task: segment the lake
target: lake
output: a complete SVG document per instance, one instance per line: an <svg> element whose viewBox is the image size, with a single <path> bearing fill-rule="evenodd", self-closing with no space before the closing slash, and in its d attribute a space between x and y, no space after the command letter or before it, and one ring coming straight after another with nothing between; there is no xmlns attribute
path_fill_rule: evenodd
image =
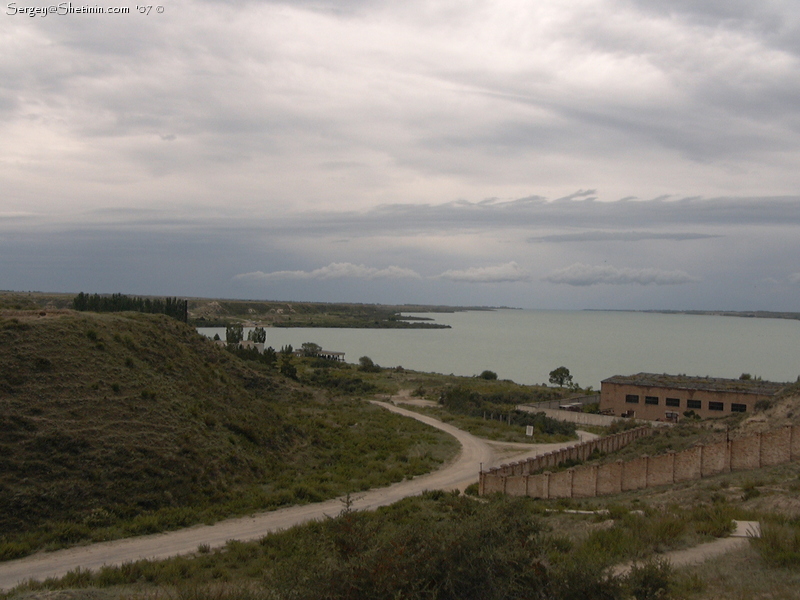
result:
<svg viewBox="0 0 800 600"><path fill-rule="evenodd" d="M415 314L449 325L452 329L407 329L267 328L267 344L277 349L290 343L295 349L305 342L315 342L327 350L346 352L346 361L354 363L362 356L368 356L383 367L402 366L409 369L470 376L487 369L497 372L499 377L526 384L547 383L550 370L563 365L567 367L578 384L598 389L601 380L611 376L648 372L736 378L744 372L773 381L795 381L800 373L800 321L794 320L695 315L599 311L497 310ZM224 339L225 328L198 328L199 332L210 337L217 333Z"/></svg>

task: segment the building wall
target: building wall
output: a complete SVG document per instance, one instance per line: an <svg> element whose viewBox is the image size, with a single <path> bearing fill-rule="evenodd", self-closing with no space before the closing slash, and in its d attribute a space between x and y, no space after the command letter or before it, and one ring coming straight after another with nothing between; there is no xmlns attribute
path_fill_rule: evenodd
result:
<svg viewBox="0 0 800 600"><path fill-rule="evenodd" d="M665 421L667 412L677 412L680 419L684 418L683 413L691 409L702 418L731 415L733 404L745 405L745 413L752 413L757 401L772 397L764 394L748 393L737 391L723 391L693 390L663 387L655 387L607 382L601 382L600 410L612 416L621 416L628 411L634 411L634 417L638 419ZM680 405L676 407L666 405L666 398L679 399ZM722 402L723 410L713 410L709 408L711 402ZM638 403L626 402L626 396L638 396ZM658 404L646 404L646 397L657 398ZM700 402L700 408L690 408L689 401Z"/></svg>

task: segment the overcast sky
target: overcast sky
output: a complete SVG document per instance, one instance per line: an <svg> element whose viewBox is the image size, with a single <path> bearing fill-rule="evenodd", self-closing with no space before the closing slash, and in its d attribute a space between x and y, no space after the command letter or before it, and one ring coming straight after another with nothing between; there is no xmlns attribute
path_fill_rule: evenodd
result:
<svg viewBox="0 0 800 600"><path fill-rule="evenodd" d="M415 0L173 1L144 15L122 1L101 6L130 7L130 14L68 14L31 12L48 4L4 3L0 23L0 288L16 290L114 292L286 300L502 305L533 308L800 310L800 5L794 0L574 0Z"/></svg>

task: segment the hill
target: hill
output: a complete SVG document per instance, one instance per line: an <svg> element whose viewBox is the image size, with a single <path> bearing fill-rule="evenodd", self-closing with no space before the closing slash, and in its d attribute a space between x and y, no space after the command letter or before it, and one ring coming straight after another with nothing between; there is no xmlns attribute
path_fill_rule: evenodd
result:
<svg viewBox="0 0 800 600"><path fill-rule="evenodd" d="M487 307L457 307L434 305L385 305L377 304L273 301L196 298L188 298L188 321L197 326L225 326L233 324L255 325L269 327L330 327L353 328L450 328L429 318L414 316L405 316L400 313L450 313L468 310L494 310ZM0 291L0 309L12 309L20 310L80 308L74 305L76 294L33 292ZM154 300L165 298L144 296Z"/></svg>
<svg viewBox="0 0 800 600"><path fill-rule="evenodd" d="M7 311L0 312L0 559L8 559L38 548L152 532L238 513L327 498L396 481L435 468L452 450L454 444L429 430L360 401L331 398L330 394L304 387L254 363L246 363L218 347L186 325L163 315L77 313L67 310Z"/></svg>

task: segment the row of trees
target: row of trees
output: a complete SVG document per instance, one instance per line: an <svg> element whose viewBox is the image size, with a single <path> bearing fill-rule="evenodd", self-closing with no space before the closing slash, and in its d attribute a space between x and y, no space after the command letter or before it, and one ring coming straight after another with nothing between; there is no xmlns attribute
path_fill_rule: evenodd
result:
<svg viewBox="0 0 800 600"><path fill-rule="evenodd" d="M235 345L244 340L243 327L240 323L235 325L230 325L226 327L226 344ZM247 339L256 343L266 343L266 330L262 327L256 327L247 334Z"/></svg>
<svg viewBox="0 0 800 600"><path fill-rule="evenodd" d="M106 312L114 312L131 311L155 314L164 314L184 322L188 322L188 301L172 297L160 298L134 297L119 293L110 295L88 294L81 292L73 299L72 305L73 309L79 311Z"/></svg>

